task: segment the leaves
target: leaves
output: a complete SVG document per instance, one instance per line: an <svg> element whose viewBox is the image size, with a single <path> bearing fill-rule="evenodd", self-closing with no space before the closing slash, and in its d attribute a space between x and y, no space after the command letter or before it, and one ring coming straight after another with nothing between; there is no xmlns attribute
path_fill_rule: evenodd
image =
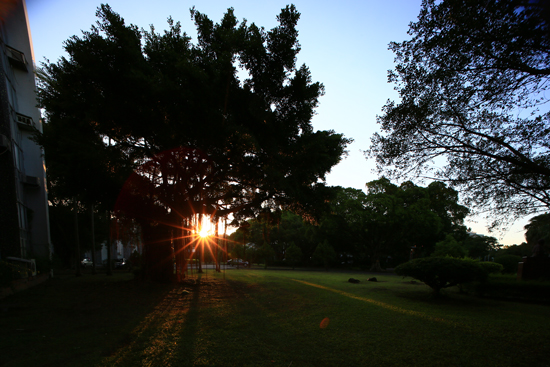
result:
<svg viewBox="0 0 550 367"><path fill-rule="evenodd" d="M325 176L345 153L345 147L352 141L332 131L313 131L311 120L323 91L323 84L313 81L308 66L296 67L296 56L300 49L296 27L300 15L294 6L283 8L278 18L280 24L269 31L238 21L231 7L217 24L195 9L190 10L199 35L196 44L182 31L180 23L168 18L168 29L160 35L152 25L149 31L140 30L134 25L126 25L123 18L105 4L97 10L98 23L80 36L72 36L64 45L69 56L56 62L43 64L38 100L47 113L44 134L36 138L45 149L50 178L60 198L78 196L86 202L100 203L111 209L120 189L133 170L163 154L180 148L200 151L208 156L216 172L202 185L216 192L219 215L233 213L238 220L255 216L269 203L314 215L317 206L327 195L324 185ZM159 169L158 177L170 178L170 170ZM245 71L245 80L239 80L240 70ZM164 207L172 207L164 201Z"/></svg>
<svg viewBox="0 0 550 367"><path fill-rule="evenodd" d="M321 221L321 229L339 252L351 254L357 259L368 257L371 263L375 263L381 257L390 255L395 258L405 259L408 255L411 247L415 246L420 252L427 254L431 252L436 242L442 240L447 233L464 232L463 221L468 212L467 208L458 204L457 192L441 183L432 183L426 188L417 186L408 181L398 186L393 184L385 177L366 184L368 190L366 194L361 190L349 188L337 188L336 199L331 202L332 212Z"/></svg>
<svg viewBox="0 0 550 367"><path fill-rule="evenodd" d="M376 159L378 170L392 178L415 178L422 176L447 182L461 190L467 203L477 206L480 210L489 209L503 221L542 210L550 204L548 192L550 185L549 115L543 112L550 68L550 34L547 20L548 6L546 2L497 1L449 0L438 2L428 0L423 2L418 21L410 25L411 40L390 43L390 49L396 54L396 68L389 73L388 80L395 84L400 96L400 103L388 101L378 119L382 132L374 135L367 156Z"/></svg>

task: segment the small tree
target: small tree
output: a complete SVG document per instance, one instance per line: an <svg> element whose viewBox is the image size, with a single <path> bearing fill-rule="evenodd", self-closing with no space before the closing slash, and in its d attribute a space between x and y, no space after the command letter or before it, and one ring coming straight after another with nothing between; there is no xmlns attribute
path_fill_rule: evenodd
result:
<svg viewBox="0 0 550 367"><path fill-rule="evenodd" d="M268 263L271 259L272 260L275 255L275 252L271 246L265 241L264 241L262 246L257 250L256 254L259 261L263 260L264 262L264 268L267 269Z"/></svg>
<svg viewBox="0 0 550 367"><path fill-rule="evenodd" d="M435 294L438 295L441 289L458 285L474 281L482 281L487 280L488 272L484 269L478 263L468 260L457 259L449 257L431 257L415 259L400 265L395 268L395 273L404 276L408 276L421 281L433 289Z"/></svg>

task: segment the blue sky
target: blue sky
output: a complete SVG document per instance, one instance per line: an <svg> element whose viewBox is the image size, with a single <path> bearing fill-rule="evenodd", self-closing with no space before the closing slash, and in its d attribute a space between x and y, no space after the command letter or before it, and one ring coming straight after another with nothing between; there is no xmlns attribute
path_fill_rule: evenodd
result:
<svg viewBox="0 0 550 367"><path fill-rule="evenodd" d="M326 93L320 100L320 105L312 122L315 129L324 130L331 129L355 140L349 147L349 156L335 167L327 178L327 184L364 189L365 183L378 178L372 171L375 163L367 161L361 151L369 148L371 135L377 130L376 118L387 99L397 99L393 85L387 83L387 70L393 68L393 53L388 50L388 42L406 40L410 21L415 21L420 10L421 0L363 0L349 1L295 0L293 4L302 15L298 24L299 38L302 50L298 56L298 65L305 63L311 70L313 80L324 84ZM148 30L151 23L159 33L167 26L166 19L171 15L175 21L180 21L185 32L195 40L195 28L190 18L189 10L192 6L215 22L219 22L228 7L234 7L236 17L269 29L277 25L276 17L289 2L274 0L263 1L233 0L158 0L154 1L134 0L113 0L106 2L129 23ZM96 0L26 0L34 48L35 61L37 65L46 58L53 62L65 55L62 42L74 35L80 35L96 22L95 11L102 1ZM526 221L519 221L499 242L508 245L524 241L522 228ZM487 233L482 220L475 224L473 220L467 223L476 233Z"/></svg>

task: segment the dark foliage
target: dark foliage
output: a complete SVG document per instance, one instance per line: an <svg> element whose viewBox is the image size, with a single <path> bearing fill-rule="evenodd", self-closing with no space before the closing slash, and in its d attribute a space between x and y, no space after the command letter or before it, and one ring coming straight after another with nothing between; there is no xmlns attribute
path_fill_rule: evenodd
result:
<svg viewBox="0 0 550 367"><path fill-rule="evenodd" d="M483 261L485 262L479 262L479 265L483 268L490 274L497 274L501 273L504 269L504 267L502 264L495 262Z"/></svg>
<svg viewBox="0 0 550 367"><path fill-rule="evenodd" d="M427 187L417 186L410 182L406 182L398 186L391 183L388 179L384 178L367 183L367 193L356 189L338 187L336 198L331 201L331 212L326 215L321 222L320 230L337 252L344 256L350 255L357 263L371 266L371 270L379 270L378 261L391 256L401 261L408 259L411 247L416 247L417 253L430 254L433 250L435 243L444 238L447 233L466 232L462 221L470 210L458 203L458 196L456 191L439 182L432 183Z"/></svg>
<svg viewBox="0 0 550 367"><path fill-rule="evenodd" d="M488 272L475 262L471 261L446 257L430 257L424 258L414 259L395 268L395 273L399 275L406 276L422 281L433 289L435 293L439 293L441 289L466 283L476 281L482 281L487 280Z"/></svg>
<svg viewBox="0 0 550 367"><path fill-rule="evenodd" d="M204 152L215 165L216 174L207 184L210 192L223 191L226 205L217 209L220 215L231 213L241 217L251 216L269 200L307 212L315 211L315 202L327 195L322 182L332 166L339 162L349 140L331 131L314 131L310 121L324 89L322 84L313 82L307 66L296 66L296 56L300 49L296 27L300 15L293 6L286 7L278 17L279 25L269 32L245 22L239 23L230 8L218 25L193 8L191 13L198 30L197 45L193 44L178 24L169 19L169 29L163 34L156 33L153 27L149 32L140 32L136 26L129 25L106 4L97 10L98 23L80 37L74 36L64 43L69 58L62 58L56 63L44 63L39 86L39 101L46 111L44 134L36 138L45 149L53 191L62 197L77 197L88 203L98 203L111 210L124 182L134 169L157 154L181 147ZM240 70L246 78L240 80Z"/></svg>
<svg viewBox="0 0 550 367"><path fill-rule="evenodd" d="M101 5L97 11L98 23L80 37L74 35L63 45L68 55L53 63L43 63L38 91L40 106L45 108L46 120L43 133L35 138L45 149L52 198L61 201L74 198L85 205L95 205L104 210L116 209L127 218L133 218L141 225L146 244L158 244L146 254L166 263L158 269L159 274L170 274L172 228L181 228L190 215L215 215L216 219L231 215L238 221L257 216L267 207L290 208L304 216L316 217L332 193L325 185L325 176L341 159L350 140L332 131L314 131L311 120L325 87L319 82L313 82L308 67L295 65L299 49L297 25L300 15L293 5L285 7L278 16L279 25L269 31L244 21L239 23L231 7L218 24L194 9L190 11L198 32L196 45L181 29L180 23L168 20L169 29L160 35L153 27L148 31L140 31L136 25L126 25L123 18L106 5ZM147 270L157 269L150 262Z"/></svg>
<svg viewBox="0 0 550 367"><path fill-rule="evenodd" d="M466 199L477 207L490 210L498 219L495 223L508 221L527 214L543 211L550 205L550 127L545 105L550 71L550 5L549 1L499 0L480 1L476 0L425 0L417 22L411 24L409 34L413 37L407 41L390 43L390 49L396 54L396 68L389 73L389 81L395 84L400 96L400 102L388 101L378 119L383 133L374 135L368 156L376 158L379 170L392 177L409 177L428 176L451 183L460 189Z"/></svg>
<svg viewBox="0 0 550 367"><path fill-rule="evenodd" d="M518 267L518 263L521 261L522 257L517 255L500 255L495 257L495 262L502 265L503 267L502 273L514 274L517 273Z"/></svg>

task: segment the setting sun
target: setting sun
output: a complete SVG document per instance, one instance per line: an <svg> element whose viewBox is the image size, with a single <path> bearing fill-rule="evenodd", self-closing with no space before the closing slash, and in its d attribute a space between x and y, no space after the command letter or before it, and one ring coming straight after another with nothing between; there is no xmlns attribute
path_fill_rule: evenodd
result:
<svg viewBox="0 0 550 367"><path fill-rule="evenodd" d="M209 231L205 228L204 227L198 232L200 233L198 233L201 238L205 238L209 236Z"/></svg>

